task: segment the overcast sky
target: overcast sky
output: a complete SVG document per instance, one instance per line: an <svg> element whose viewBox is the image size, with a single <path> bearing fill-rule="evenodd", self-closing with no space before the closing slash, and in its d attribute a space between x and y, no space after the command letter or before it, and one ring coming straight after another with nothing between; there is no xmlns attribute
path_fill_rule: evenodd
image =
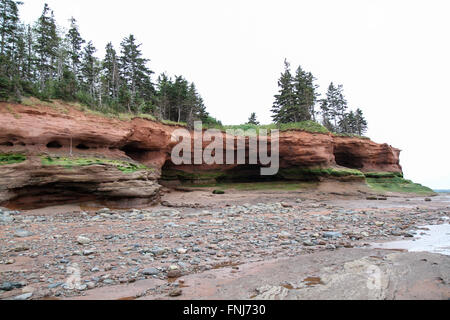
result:
<svg viewBox="0 0 450 320"><path fill-rule="evenodd" d="M351 109L362 108L369 122L369 135L375 142L388 143L402 150L401 162L407 178L434 188L450 188L449 150L450 102L449 96L450 56L450 1L374 0L337 1L333 0L290 1L210 0L126 0L25 0L21 10L22 19L30 23L36 21L46 1L54 11L59 25L69 27L68 19L73 16L78 20L83 38L94 42L102 58L106 43L112 41L117 47L124 36L133 33L141 43L145 56L151 59L150 68L158 73L180 74L196 84L206 103L209 112L226 124L238 124L246 122L251 112L256 112L260 122L271 123L270 111L284 59L288 58L294 70L298 65L315 74L322 95L331 81L343 85Z"/></svg>

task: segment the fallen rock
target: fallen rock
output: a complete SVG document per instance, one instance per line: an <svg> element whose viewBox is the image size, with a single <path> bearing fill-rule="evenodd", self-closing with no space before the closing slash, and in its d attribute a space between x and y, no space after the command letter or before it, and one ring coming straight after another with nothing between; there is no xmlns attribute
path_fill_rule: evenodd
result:
<svg viewBox="0 0 450 320"><path fill-rule="evenodd" d="M79 236L76 241L77 241L78 244L82 245L86 245L91 243L91 240L88 238L83 236Z"/></svg>
<svg viewBox="0 0 450 320"><path fill-rule="evenodd" d="M174 289L169 292L169 296L172 297L177 297L182 295L182 290L177 288L178 289Z"/></svg>
<svg viewBox="0 0 450 320"><path fill-rule="evenodd" d="M151 267L153 268L148 268L143 270L142 273L144 275L152 276L154 275L158 275L160 272L161 271L156 268L155 268Z"/></svg>

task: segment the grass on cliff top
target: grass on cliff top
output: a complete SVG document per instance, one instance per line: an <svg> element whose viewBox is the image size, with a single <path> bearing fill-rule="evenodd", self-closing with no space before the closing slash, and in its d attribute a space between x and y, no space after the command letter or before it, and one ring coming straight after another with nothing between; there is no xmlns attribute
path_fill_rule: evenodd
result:
<svg viewBox="0 0 450 320"><path fill-rule="evenodd" d="M248 124L236 125L204 125L203 128L206 129L216 129L224 131L229 130L241 130L245 131L250 130L255 130L259 134L260 130L267 130L268 134L273 130L277 129L281 131L290 131L294 130L305 131L313 133L329 133L329 131L323 126L313 121L303 121L303 122L283 124L257 125Z"/></svg>
<svg viewBox="0 0 450 320"><path fill-rule="evenodd" d="M26 160L26 156L22 154L0 154L0 165L7 165L21 163L25 161Z"/></svg>
<svg viewBox="0 0 450 320"><path fill-rule="evenodd" d="M73 158L59 157L43 156L41 159L43 166L61 166L67 169L80 166L101 165L110 165L114 166L119 170L125 173L133 173L138 171L147 170L153 170L147 167L146 166L125 161L104 159L96 158Z"/></svg>
<svg viewBox="0 0 450 320"><path fill-rule="evenodd" d="M374 191L383 192L411 193L422 195L430 195L435 194L433 190L429 188L397 176L398 177L378 178L371 177L366 178L367 183Z"/></svg>
<svg viewBox="0 0 450 320"><path fill-rule="evenodd" d="M333 133L334 136L343 137L352 137L366 140L370 140L370 138L366 136L361 136L356 134L342 133Z"/></svg>

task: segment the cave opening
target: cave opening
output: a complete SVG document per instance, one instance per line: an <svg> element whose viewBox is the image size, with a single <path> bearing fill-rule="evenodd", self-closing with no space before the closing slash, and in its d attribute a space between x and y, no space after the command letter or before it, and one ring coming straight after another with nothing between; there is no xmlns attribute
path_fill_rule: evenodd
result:
<svg viewBox="0 0 450 320"><path fill-rule="evenodd" d="M234 167L224 166L225 167L209 166L182 165L180 166L173 164L171 160L167 160L163 166L161 172L161 182L166 185L175 184L188 184L186 185L195 184L200 185L204 184L225 183L248 183L271 182L278 182L287 181L281 175L267 176L261 175L261 165L238 165Z"/></svg>
<svg viewBox="0 0 450 320"><path fill-rule="evenodd" d="M30 209L36 209L54 205L74 203L81 203L89 201L101 201L101 197L95 194L91 191L96 189L96 185L89 183L84 184L55 182L36 186L28 186L21 188L14 189L15 197L5 202L4 205L10 208L19 208L25 210Z"/></svg>
<svg viewBox="0 0 450 320"><path fill-rule="evenodd" d="M0 143L0 146L13 147L14 145L12 142L8 141L6 142Z"/></svg>
<svg viewBox="0 0 450 320"><path fill-rule="evenodd" d="M220 184L221 182L228 183L240 183L263 182L274 182L283 180L279 175L269 176L265 176L261 175L261 171L262 165L239 165L234 168L226 171L224 175L219 177L217 180Z"/></svg>
<svg viewBox="0 0 450 320"><path fill-rule="evenodd" d="M62 148L62 145L57 141L52 141L50 142L45 146L49 149L58 149Z"/></svg>
<svg viewBox="0 0 450 320"><path fill-rule="evenodd" d="M356 155L345 148L336 148L334 151L335 160L337 165L352 169L362 169L363 167L363 160L360 156Z"/></svg>
<svg viewBox="0 0 450 320"><path fill-rule="evenodd" d="M91 148L89 147L84 144L78 144L76 147L76 149L81 150L88 150Z"/></svg>
<svg viewBox="0 0 450 320"><path fill-rule="evenodd" d="M137 144L133 143L130 143L120 148L120 150L124 152L127 156L135 161L141 161L145 160L145 157L148 152L148 150L140 148Z"/></svg>

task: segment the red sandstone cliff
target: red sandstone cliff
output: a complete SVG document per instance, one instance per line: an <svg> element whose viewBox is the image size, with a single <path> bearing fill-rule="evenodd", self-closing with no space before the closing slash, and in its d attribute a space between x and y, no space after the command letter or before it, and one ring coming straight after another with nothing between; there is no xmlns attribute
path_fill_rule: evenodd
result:
<svg viewBox="0 0 450 320"><path fill-rule="evenodd" d="M170 161L170 153L176 142L171 135L176 127L138 118L128 121L122 121L83 112L73 107L35 106L31 107L1 103L0 108L0 154L27 154L27 160L21 163L5 165L0 165L0 204L14 203L20 206L39 203L61 202L100 199L108 203L114 201L123 205L150 204L158 201L160 187L158 181L163 167L174 168L187 171L239 170L239 166L174 166ZM320 167L325 168L339 166L358 169L367 172L402 172L399 162L400 151L385 144L380 145L369 140L349 137L337 137L332 135L297 131L280 133L280 164L281 168L306 167ZM72 149L73 157L87 157L123 160L144 164L155 171L122 172L112 165L104 164L67 168L55 166L44 166L41 160L44 155L68 157Z"/></svg>

